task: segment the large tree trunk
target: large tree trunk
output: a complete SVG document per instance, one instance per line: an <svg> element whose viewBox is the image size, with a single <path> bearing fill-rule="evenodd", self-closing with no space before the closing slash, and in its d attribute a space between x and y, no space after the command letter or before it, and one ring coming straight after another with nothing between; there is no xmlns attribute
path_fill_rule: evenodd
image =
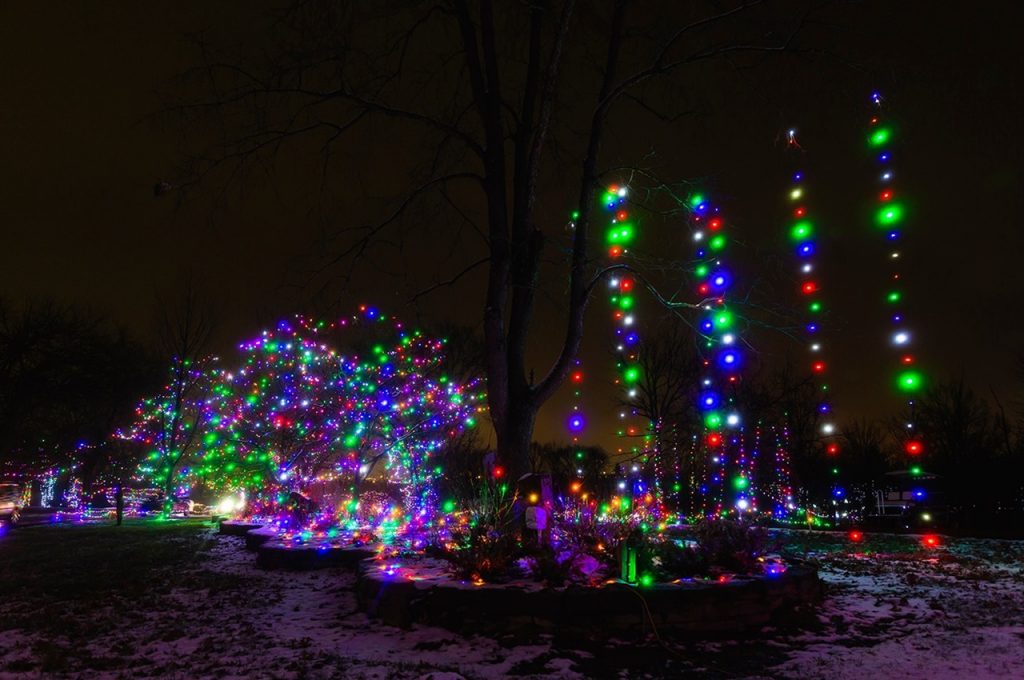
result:
<svg viewBox="0 0 1024 680"><path fill-rule="evenodd" d="M498 438L498 451L500 460L505 467L508 478L513 484L532 471L530 463L530 449L537 411L537 407L529 403L514 401L509 405L504 431Z"/></svg>

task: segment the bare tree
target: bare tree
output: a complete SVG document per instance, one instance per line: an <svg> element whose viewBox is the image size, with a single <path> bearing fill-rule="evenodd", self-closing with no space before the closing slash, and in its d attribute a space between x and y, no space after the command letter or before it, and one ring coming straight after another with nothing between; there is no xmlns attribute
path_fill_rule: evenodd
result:
<svg viewBox="0 0 1024 680"><path fill-rule="evenodd" d="M224 140L196 159L191 177L175 185L185 189L213 173L232 180L246 169L271 163L286 142L301 139L318 151L325 183L332 155L371 125L401 123L387 130L415 130L423 144L420 177L382 219L338 231L331 267L369 257L378 243L394 238L412 207L433 196L450 209L454 224L471 227L484 241L482 256L469 257L433 289L450 285L486 266L482 312L489 408L500 456L514 479L529 472L529 453L537 412L565 380L580 347L588 301L604 275L625 265L608 265L597 246L595 205L602 183L602 147L614 130L616 108L629 106L666 121L678 119L682 78L693 65L712 59L742 59L787 49L804 17L777 13L757 2L635 6L626 0L613 0L578 12L574 0L504 3L446 0L395 5L294 2L273 23L273 49L251 61L223 57L206 45L209 62L201 72L215 99L180 107L184 113L216 111L222 114ZM536 375L526 360L531 339L551 336L549 329L538 333L535 311L545 265L564 277L553 293L565 317L565 327L550 364ZM537 199L541 177L553 173L577 186L573 227L567 235L563 223L544 218ZM569 85L560 77L567 63L580 78ZM560 244L556 258L545 257L545 243ZM575 150L564 140L578 140Z"/></svg>

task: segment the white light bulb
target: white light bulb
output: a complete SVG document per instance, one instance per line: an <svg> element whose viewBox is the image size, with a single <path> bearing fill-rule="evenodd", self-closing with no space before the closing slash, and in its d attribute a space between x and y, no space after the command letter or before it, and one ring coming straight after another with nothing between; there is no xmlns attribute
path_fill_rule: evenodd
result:
<svg viewBox="0 0 1024 680"><path fill-rule="evenodd" d="M827 435L833 434L835 429L833 424L827 423L822 426L822 432Z"/></svg>
<svg viewBox="0 0 1024 680"><path fill-rule="evenodd" d="M700 241L703 237L704 236L703 232L695 232L693 236L693 240L696 241Z"/></svg>
<svg viewBox="0 0 1024 680"><path fill-rule="evenodd" d="M744 511L749 508L749 502L745 499L740 499L736 502L736 506L739 510Z"/></svg>
<svg viewBox="0 0 1024 680"><path fill-rule="evenodd" d="M895 333L892 339L893 343L899 345L903 345L909 342L910 337L908 333L903 331Z"/></svg>
<svg viewBox="0 0 1024 680"><path fill-rule="evenodd" d="M735 338L733 334L725 334L722 338L722 342L727 345L734 344Z"/></svg>
<svg viewBox="0 0 1024 680"><path fill-rule="evenodd" d="M739 424L740 420L739 416L736 414L731 414L727 416L727 424L731 426L735 426Z"/></svg>

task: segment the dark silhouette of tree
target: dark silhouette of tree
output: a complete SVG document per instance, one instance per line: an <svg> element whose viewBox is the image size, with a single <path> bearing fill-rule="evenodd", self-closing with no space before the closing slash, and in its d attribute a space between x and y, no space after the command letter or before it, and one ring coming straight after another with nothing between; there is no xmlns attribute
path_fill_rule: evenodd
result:
<svg viewBox="0 0 1024 680"><path fill-rule="evenodd" d="M95 318L80 311L50 302L35 302L16 308L0 300L0 449L4 454L4 462L28 474L38 474L55 467L63 469L57 484L62 493L74 467L86 490L117 458L109 437L117 424L129 417L138 394L152 387L158 379L157 362L148 351L121 331L108 327Z"/></svg>
<svg viewBox="0 0 1024 680"><path fill-rule="evenodd" d="M885 486L885 473L891 469L894 456L890 439L885 429L880 423L864 419L858 419L847 424L842 430L840 437L842 443L839 462L843 472L843 482L848 487L850 501L860 508L861 512L869 512L873 507L873 500L877 491Z"/></svg>
<svg viewBox="0 0 1024 680"><path fill-rule="evenodd" d="M529 453L537 412L564 382L579 351L588 301L604 275L619 266L607 266L594 233L602 218L594 212L603 181L602 146L621 123L616 111L628 107L661 120L674 121L685 108L679 96L694 65L714 59L744 60L787 49L805 16L777 12L756 1L703 6L684 3L635 7L625 0L578 7L574 0L504 3L451 1L382 6L372 3L294 2L271 23L273 39L258 44L272 46L253 58L230 56L204 44L210 62L197 73L215 97L177 108L185 114L219 112L221 141L193 159L189 176L173 185L185 192L210 175L229 180L274 161L290 141L303 140L328 182L330 161L369 128L415 139L409 188L378 220L338 230L330 244L332 255L324 265L342 271L370 258L381 243L393 243L408 234L406 218L429 198L444 209L454 230L473 229L484 245L465 252L465 262L428 290L452 285L482 267L486 268L482 312L489 408L499 454L514 479L529 471ZM529 344L552 336L550 329L537 329L535 311L544 267L558 272L561 280L550 292L565 315L565 327L549 366L536 373L526 359ZM572 231L542 214L537 187L552 173L577 187ZM670 185L656 180L655 187L676 200ZM577 77L570 84L561 75L568 64ZM687 304L670 300L680 310Z"/></svg>

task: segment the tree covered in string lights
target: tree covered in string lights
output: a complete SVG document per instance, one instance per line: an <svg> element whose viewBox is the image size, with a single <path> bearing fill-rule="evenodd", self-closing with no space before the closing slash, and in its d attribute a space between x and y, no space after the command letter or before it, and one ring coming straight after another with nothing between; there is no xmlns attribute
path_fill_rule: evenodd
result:
<svg viewBox="0 0 1024 680"><path fill-rule="evenodd" d="M119 433L121 437L138 441L150 449L140 468L140 472L159 486L165 494L165 513L169 513L175 495L181 488L189 485L193 471L192 466L200 460L205 440L204 433L211 417L211 395L220 375L209 358L197 361L184 358L175 358L170 369L168 382L159 393L142 401L137 408L135 420L129 431Z"/></svg>
<svg viewBox="0 0 1024 680"><path fill-rule="evenodd" d="M175 398L175 389L145 402L131 435L155 446L143 469L171 495L175 485L198 485L226 492L248 491L273 506L279 491L309 493L327 504L326 510L354 514L364 482L371 477L395 483L403 490L405 510L424 517L437 499L429 481L440 472L434 456L448 440L474 424L482 391L476 381L452 381L443 371L445 342L408 329L368 307L361 314L331 323L299 317L285 321L241 346L238 368L211 373L195 372L197 402Z"/></svg>

